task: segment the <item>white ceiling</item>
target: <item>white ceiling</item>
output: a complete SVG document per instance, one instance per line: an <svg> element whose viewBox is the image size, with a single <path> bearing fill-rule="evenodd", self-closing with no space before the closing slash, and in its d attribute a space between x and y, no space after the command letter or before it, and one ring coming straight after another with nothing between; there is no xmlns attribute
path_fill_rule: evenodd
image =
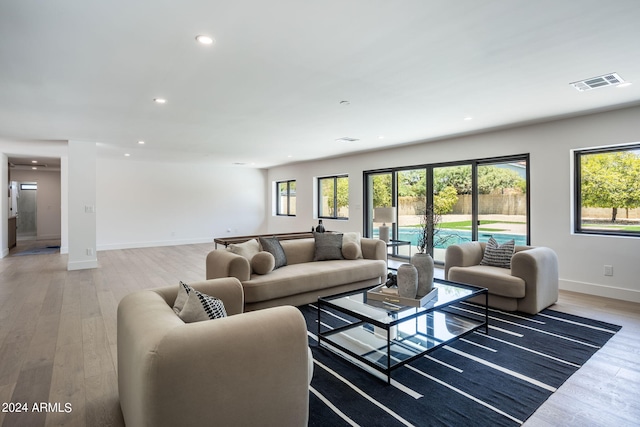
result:
<svg viewBox="0 0 640 427"><path fill-rule="evenodd" d="M439 0L328 0L322 1L288 0L269 2L258 0L107 0L3 0L0 4L0 140L75 140L99 142L99 155L120 157L129 152L131 160L203 160L220 164L245 163L251 167L263 167L438 138L640 103L640 0L588 0ZM636 84L623 89L614 87L578 92L568 83L612 72ZM212 35L217 43L202 47L194 40L197 34ZM350 143L334 141L345 136L360 139ZM168 99L164 106L153 103L156 96Z"/></svg>

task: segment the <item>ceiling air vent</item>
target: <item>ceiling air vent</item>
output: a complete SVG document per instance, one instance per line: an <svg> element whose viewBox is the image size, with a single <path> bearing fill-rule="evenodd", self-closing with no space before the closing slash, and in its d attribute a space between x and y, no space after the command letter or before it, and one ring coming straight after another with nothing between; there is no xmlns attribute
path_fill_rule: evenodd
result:
<svg viewBox="0 0 640 427"><path fill-rule="evenodd" d="M608 74L579 81L571 83L570 84L579 91L585 91L605 87L612 86L616 86L625 82L620 76L615 73Z"/></svg>

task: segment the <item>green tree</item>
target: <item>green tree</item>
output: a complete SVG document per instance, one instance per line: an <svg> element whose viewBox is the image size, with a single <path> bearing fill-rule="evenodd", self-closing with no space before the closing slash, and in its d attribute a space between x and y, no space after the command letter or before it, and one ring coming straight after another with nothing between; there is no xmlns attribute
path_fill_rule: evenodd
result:
<svg viewBox="0 0 640 427"><path fill-rule="evenodd" d="M627 151L603 153L581 155L581 179L580 183L582 206L587 207L612 208L611 222L615 222L618 208L633 208L640 207L640 157L635 153Z"/></svg>
<svg viewBox="0 0 640 427"><path fill-rule="evenodd" d="M437 194L434 195L434 205L433 209L436 214L443 215L451 212L458 199L458 194L456 189L451 186L447 186L441 191Z"/></svg>
<svg viewBox="0 0 640 427"><path fill-rule="evenodd" d="M526 188L526 182L516 171L491 165L492 166L480 166L478 169L478 190L479 194L490 194L497 189L514 189L522 191L523 188Z"/></svg>
<svg viewBox="0 0 640 427"><path fill-rule="evenodd" d="M373 193L373 207L391 207L391 174L386 173L384 174L375 175L372 177Z"/></svg>

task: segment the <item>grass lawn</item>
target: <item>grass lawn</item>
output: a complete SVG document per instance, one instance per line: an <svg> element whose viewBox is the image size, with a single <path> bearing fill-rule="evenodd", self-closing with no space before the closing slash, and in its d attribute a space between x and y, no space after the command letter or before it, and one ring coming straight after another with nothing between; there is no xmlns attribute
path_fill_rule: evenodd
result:
<svg viewBox="0 0 640 427"><path fill-rule="evenodd" d="M501 228L497 228L485 227L497 223L504 224L526 224L522 222L501 221L493 220L480 220L480 222L478 230L485 232L499 232L505 230ZM444 222L440 223L440 228L452 229L457 230L471 230L471 219L466 221ZM415 225L408 225L402 227L414 227L418 228L422 226L419 224Z"/></svg>

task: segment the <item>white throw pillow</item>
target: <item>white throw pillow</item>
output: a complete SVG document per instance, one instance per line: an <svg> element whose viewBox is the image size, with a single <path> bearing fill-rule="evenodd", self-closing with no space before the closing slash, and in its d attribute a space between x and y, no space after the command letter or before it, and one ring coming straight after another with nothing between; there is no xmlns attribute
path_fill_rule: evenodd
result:
<svg viewBox="0 0 640 427"><path fill-rule="evenodd" d="M260 245L256 239L252 239L242 243L229 245L229 250L233 253L240 255L250 261L252 260L253 256L260 252Z"/></svg>
<svg viewBox="0 0 640 427"><path fill-rule="evenodd" d="M357 249L355 259L358 259L363 258L361 247L361 234L358 232L347 232L343 234L343 248L346 243L354 243L357 245ZM354 259L353 257L348 257L343 254L347 259Z"/></svg>

